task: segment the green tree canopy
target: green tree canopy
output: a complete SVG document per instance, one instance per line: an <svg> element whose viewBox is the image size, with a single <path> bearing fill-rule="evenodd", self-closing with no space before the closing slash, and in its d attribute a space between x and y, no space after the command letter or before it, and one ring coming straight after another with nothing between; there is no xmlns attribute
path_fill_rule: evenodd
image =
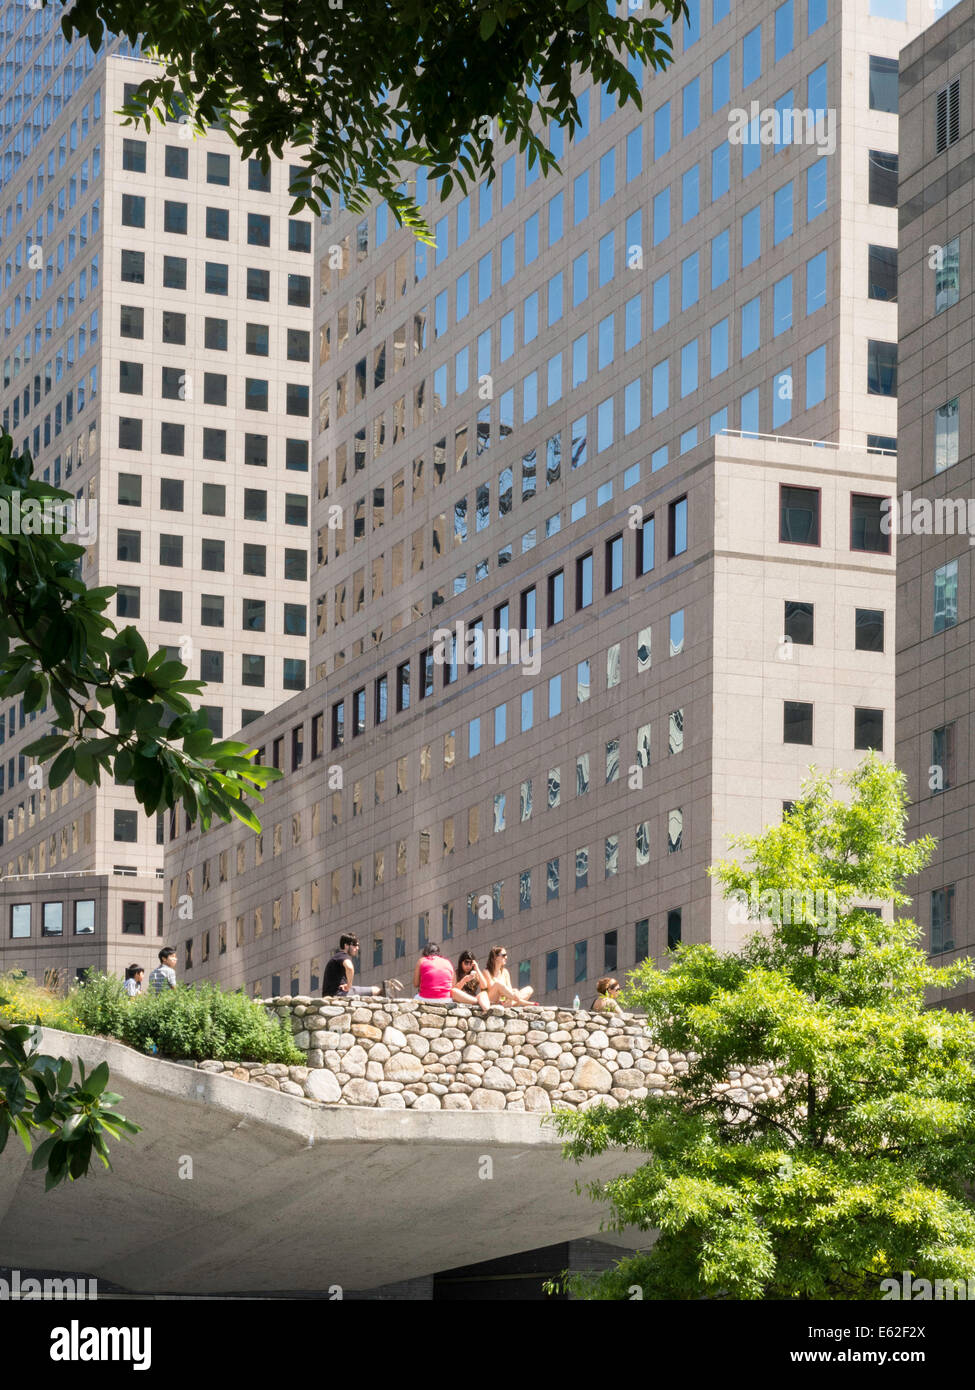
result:
<svg viewBox="0 0 975 1390"><path fill-rule="evenodd" d="M921 929L909 919L886 921L857 905L867 899L902 906L910 901L900 885L927 862L934 847L930 837L906 843L904 777L873 754L852 774L839 774L853 795L844 800L833 795L834 774L812 776L783 824L731 841L743 860L714 866L735 915L749 910L766 922L738 951L721 956L709 945L682 945L664 970L647 961L632 978L628 1002L646 1008L649 1031L664 1049L698 1055L687 1073L675 1077L675 1095L557 1116L570 1156L577 1159L615 1147L648 1155L635 1171L590 1188L593 1198L609 1204L609 1226L661 1232L653 1247L585 1286L589 1297L625 1299L636 1285L646 1298L881 1299L881 1280L909 1272L926 1279L975 1278L975 1213L967 1188L975 1163L975 1021L969 1013L925 1008L925 993L975 976L970 960L935 969L917 944ZM719 1092L729 1073L767 1062L785 1082L780 1096L756 1095L746 1088Z"/></svg>
<svg viewBox="0 0 975 1390"><path fill-rule="evenodd" d="M0 436L0 592L0 699L21 695L27 714L52 705L51 729L22 750L37 761L52 760L46 782L56 788L74 772L85 783L99 784L103 771L129 783L147 814L182 803L189 815L207 827L214 816L228 822L234 816L257 831L261 827L246 799L262 800L262 788L282 773L253 763L254 750L239 742L214 740L203 712L193 709L188 697L202 692L203 682L186 680L186 667L161 649L151 655L138 630L130 626L118 631L105 611L114 588L87 589L77 572L85 548L66 539L75 503L71 495L33 478L30 456L16 457L9 435Z"/></svg>
<svg viewBox="0 0 975 1390"><path fill-rule="evenodd" d="M408 226L420 221L410 193L401 187L406 165L427 165L432 176L445 175L444 195L455 181L464 189L484 171L493 177L494 134L526 151L546 172L555 162L531 121L573 125L579 119L572 84L575 72L586 74L623 100L640 101L638 85L626 64L627 55L655 68L666 64L672 49L664 21L685 13L684 0L662 0L634 5L603 0L238 0L230 6L222 0L77 0L61 21L66 35L82 34L97 48L105 31L126 36L164 64L163 75L143 82L137 99L143 110L170 108L178 92L200 128L220 119L245 155L280 155L286 143L307 148L307 193L317 206L339 192L354 211L365 207L372 193L384 198Z"/></svg>

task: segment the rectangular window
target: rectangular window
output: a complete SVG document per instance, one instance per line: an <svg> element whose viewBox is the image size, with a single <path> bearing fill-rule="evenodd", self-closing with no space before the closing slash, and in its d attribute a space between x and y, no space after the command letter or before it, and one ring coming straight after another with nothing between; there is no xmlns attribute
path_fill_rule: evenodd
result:
<svg viewBox="0 0 975 1390"><path fill-rule="evenodd" d="M854 749L861 751L876 750L883 751L883 709L854 708Z"/></svg>
<svg viewBox="0 0 975 1390"><path fill-rule="evenodd" d="M819 546L820 542L820 489L780 485L780 517L779 542Z"/></svg>
<svg viewBox="0 0 975 1390"><path fill-rule="evenodd" d="M869 107L873 110L894 113L898 112L898 59L880 57L869 55Z"/></svg>
<svg viewBox="0 0 975 1390"><path fill-rule="evenodd" d="M891 499L853 493L851 497L851 535L850 546L851 550L890 554L890 537L889 528L885 531L883 524L885 512L889 510Z"/></svg>
<svg viewBox="0 0 975 1390"><path fill-rule="evenodd" d="M791 701L784 701L783 743L791 744L813 745L813 703Z"/></svg>
<svg viewBox="0 0 975 1390"><path fill-rule="evenodd" d="M935 474L957 464L959 457L959 398L956 397L936 409L934 413L935 431L934 464Z"/></svg>
<svg viewBox="0 0 975 1390"><path fill-rule="evenodd" d="M576 612L591 605L593 600L593 561L592 552L576 559Z"/></svg>
<svg viewBox="0 0 975 1390"><path fill-rule="evenodd" d="M958 621L958 560L953 560L935 570L933 581L933 603L934 609L933 630L935 634L955 626Z"/></svg>
<svg viewBox="0 0 975 1390"><path fill-rule="evenodd" d="M960 297L960 239L956 236L942 247L935 249L934 259L935 279L935 313L938 314L957 303Z"/></svg>
<svg viewBox="0 0 975 1390"><path fill-rule="evenodd" d="M931 954L940 954L956 949L953 937L953 918L955 886L951 885L931 891Z"/></svg>
<svg viewBox="0 0 975 1390"><path fill-rule="evenodd" d="M868 195L870 203L878 206L897 207L898 179L898 154L868 150Z"/></svg>
<svg viewBox="0 0 975 1390"><path fill-rule="evenodd" d="M956 783L955 758L955 725L953 722L932 730L931 759L931 771L928 783L933 795L954 787Z"/></svg>
<svg viewBox="0 0 975 1390"><path fill-rule="evenodd" d="M814 645L814 605L807 602L785 600L784 606L784 636L791 643L799 645Z"/></svg>
<svg viewBox="0 0 975 1390"><path fill-rule="evenodd" d="M868 249L868 297L887 302L897 302L898 253L897 248L870 245Z"/></svg>
<svg viewBox="0 0 975 1390"><path fill-rule="evenodd" d="M955 79L949 83L936 94L936 117L935 122L936 152L940 154L959 139L959 80Z"/></svg>
<svg viewBox="0 0 975 1390"><path fill-rule="evenodd" d="M668 509L668 560L686 552L688 539L688 525L687 500L686 496L669 503Z"/></svg>
<svg viewBox="0 0 975 1390"><path fill-rule="evenodd" d="M887 342L876 340L868 340L867 349L867 393L893 397L897 397L898 346L896 342Z"/></svg>

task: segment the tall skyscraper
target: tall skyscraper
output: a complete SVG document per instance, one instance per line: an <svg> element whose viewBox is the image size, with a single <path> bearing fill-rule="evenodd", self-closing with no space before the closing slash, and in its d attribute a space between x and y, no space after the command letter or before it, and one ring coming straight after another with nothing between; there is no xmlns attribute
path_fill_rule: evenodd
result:
<svg viewBox="0 0 975 1390"><path fill-rule="evenodd" d="M809 765L851 767L871 748L893 755L893 561L883 502L895 492L897 360L897 51L934 17L922 0L789 0L779 5L706 0L674 32L674 65L642 79L643 113L580 83L580 130L549 133L564 173L546 180L499 144L496 181L444 201L416 180L436 245L417 244L376 207L364 219L338 213L317 231L312 686L249 730L265 756L287 772L265 803L260 840L236 826L180 835L167 847L167 935L179 945L185 978L216 977L264 994L319 990L324 954L346 930L360 935L364 982L408 970L427 939L451 953L506 942L513 979L549 1001L591 997L596 976L623 971L680 940L732 945L749 926L718 897L705 868L728 851L728 836L779 821Z"/></svg>
<svg viewBox="0 0 975 1390"><path fill-rule="evenodd" d="M971 953L972 719L972 546L975 541L975 482L972 443L972 139L975 84L975 3L965 0L903 51L900 82L903 161L901 185L900 252L904 289L900 312L900 401L902 449L898 468L897 762L906 773L912 803L909 834L932 834L939 841L932 861L914 883L913 917L925 927L926 945L934 964L945 965ZM963 981L938 1001L950 1007L973 1009L975 997L971 981Z"/></svg>
<svg viewBox="0 0 975 1390"><path fill-rule="evenodd" d="M218 129L197 140L177 109L165 126L123 127L116 111L152 68L117 40L99 54L61 37L58 8L5 4L1 10L5 102L2 107L0 215L4 249L2 422L19 450L30 450L38 474L84 501L81 576L88 585L118 586L110 612L119 627L134 622L151 648L166 646L209 684L204 699L213 732L228 735L307 684L308 517L312 217L290 217L289 182L299 174L297 155L274 161L266 176L257 161L242 162L228 136ZM34 971L118 968L136 955L152 965L162 926L163 821L146 819L127 786L86 787L74 777L54 791L22 751L46 727L45 711L26 717L17 698L0 710L0 960Z"/></svg>

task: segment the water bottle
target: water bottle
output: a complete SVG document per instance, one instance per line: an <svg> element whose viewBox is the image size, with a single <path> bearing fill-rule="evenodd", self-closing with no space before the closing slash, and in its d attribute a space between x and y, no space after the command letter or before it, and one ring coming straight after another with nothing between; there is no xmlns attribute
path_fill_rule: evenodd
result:
<svg viewBox="0 0 975 1390"><path fill-rule="evenodd" d="M577 993L574 997L572 1006L573 1010L580 1010L580 998Z"/></svg>

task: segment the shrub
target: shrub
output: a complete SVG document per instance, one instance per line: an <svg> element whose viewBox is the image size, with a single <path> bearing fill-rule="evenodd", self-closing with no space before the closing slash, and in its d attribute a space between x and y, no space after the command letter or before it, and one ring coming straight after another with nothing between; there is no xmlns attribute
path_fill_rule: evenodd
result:
<svg viewBox="0 0 975 1390"><path fill-rule="evenodd" d="M75 1012L85 1032L90 1034L110 1036L127 1041L125 1032L130 1005L122 981L116 977L89 970L85 974L84 983L74 988L70 996Z"/></svg>
<svg viewBox="0 0 975 1390"><path fill-rule="evenodd" d="M116 1037L143 1051L192 1060L218 1059L302 1064L306 1056L295 1047L290 1027L285 1021L270 1017L261 1003L238 992L226 992L210 982L127 999L121 980L89 971L86 983L71 995L85 1031Z"/></svg>
<svg viewBox="0 0 975 1390"><path fill-rule="evenodd" d="M15 1024L39 1024L71 1032L87 1032L73 1007L73 998L65 998L52 989L38 983L21 970L14 969L0 975L0 1016Z"/></svg>

